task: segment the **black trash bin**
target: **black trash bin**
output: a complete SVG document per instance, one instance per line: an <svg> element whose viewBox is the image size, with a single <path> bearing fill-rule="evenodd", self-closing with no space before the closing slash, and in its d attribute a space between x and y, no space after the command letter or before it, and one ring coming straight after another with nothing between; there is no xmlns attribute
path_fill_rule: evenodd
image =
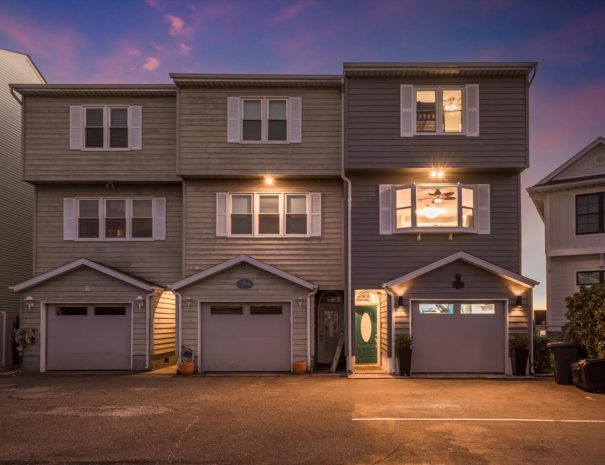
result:
<svg viewBox="0 0 605 465"><path fill-rule="evenodd" d="M552 342L547 345L551 351L555 359L555 382L558 384L569 385L573 384L572 371L571 364L579 360L579 351L580 347L577 343L571 342Z"/></svg>

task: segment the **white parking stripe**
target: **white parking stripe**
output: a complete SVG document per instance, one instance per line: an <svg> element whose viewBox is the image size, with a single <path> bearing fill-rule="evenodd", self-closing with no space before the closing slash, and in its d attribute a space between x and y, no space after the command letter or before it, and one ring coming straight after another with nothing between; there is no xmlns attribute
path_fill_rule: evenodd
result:
<svg viewBox="0 0 605 465"><path fill-rule="evenodd" d="M365 418L359 417L353 417L352 421L396 421L419 422L536 422L559 423L584 423L605 424L605 420L575 419L560 419L538 418L476 418L454 417L369 417Z"/></svg>

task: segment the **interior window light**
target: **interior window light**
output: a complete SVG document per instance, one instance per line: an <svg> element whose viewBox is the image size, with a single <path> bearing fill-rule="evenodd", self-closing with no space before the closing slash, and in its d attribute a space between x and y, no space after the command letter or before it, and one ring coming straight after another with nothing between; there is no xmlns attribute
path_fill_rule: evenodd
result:
<svg viewBox="0 0 605 465"><path fill-rule="evenodd" d="M474 189L462 187L461 191L462 219L461 217L462 222L461 226L464 228L474 229Z"/></svg>
<svg viewBox="0 0 605 465"><path fill-rule="evenodd" d="M442 103L443 133L462 133L462 89L444 89L442 92Z"/></svg>
<svg viewBox="0 0 605 465"><path fill-rule="evenodd" d="M457 199L458 187L454 186L442 186L416 187L416 223L417 227L458 227L458 203Z"/></svg>
<svg viewBox="0 0 605 465"><path fill-rule="evenodd" d="M396 229L409 228L412 226L412 199L411 188L402 188L396 190L395 200L396 206Z"/></svg>
<svg viewBox="0 0 605 465"><path fill-rule="evenodd" d="M491 303L478 303L466 304L460 304L460 314L477 314L481 315L490 314L495 314L495 304Z"/></svg>
<svg viewBox="0 0 605 465"><path fill-rule="evenodd" d="M420 133L436 133L436 90L416 90L416 131Z"/></svg>

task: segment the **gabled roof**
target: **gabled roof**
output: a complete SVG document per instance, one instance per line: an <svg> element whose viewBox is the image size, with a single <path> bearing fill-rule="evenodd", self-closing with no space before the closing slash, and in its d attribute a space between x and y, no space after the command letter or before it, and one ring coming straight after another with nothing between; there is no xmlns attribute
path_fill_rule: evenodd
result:
<svg viewBox="0 0 605 465"><path fill-rule="evenodd" d="M0 48L0 53L7 54L21 55L27 60L29 64L33 69L39 78L41 82L45 83L47 82L43 75L29 54L15 51L3 48Z"/></svg>
<svg viewBox="0 0 605 465"><path fill-rule="evenodd" d="M393 287L421 276L455 261L461 260L490 272L500 277L511 281L529 288L536 286L539 282L523 276L484 260L462 251L460 251L449 256L437 261L383 284L383 287Z"/></svg>
<svg viewBox="0 0 605 465"><path fill-rule="evenodd" d="M183 279L170 286L171 290L178 290L187 286L240 264L245 263L260 269L305 288L312 290L316 288L315 285L296 276L253 258L246 255L240 255Z"/></svg>
<svg viewBox="0 0 605 465"><path fill-rule="evenodd" d="M131 285L147 291L151 291L158 287L158 286L112 268L85 258L81 258L41 274L9 288L16 292L20 292L49 280L70 272L82 267L87 267L102 273Z"/></svg>

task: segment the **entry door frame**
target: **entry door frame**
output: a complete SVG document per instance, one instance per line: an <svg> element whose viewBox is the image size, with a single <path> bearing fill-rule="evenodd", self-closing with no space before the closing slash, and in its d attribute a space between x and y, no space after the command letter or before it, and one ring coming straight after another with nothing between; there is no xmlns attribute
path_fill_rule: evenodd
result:
<svg viewBox="0 0 605 465"><path fill-rule="evenodd" d="M198 299L197 302L197 353L198 357L197 364L197 369L198 373L203 373L202 368L202 327L203 305L214 303L235 303L245 305L256 303L289 303L290 307L290 372L292 372L293 354L293 318L294 300L281 299L279 300L273 299L251 300L217 299L213 299L205 301ZM310 343L307 339L307 348ZM307 308L307 318L309 313Z"/></svg>
<svg viewBox="0 0 605 465"><path fill-rule="evenodd" d="M449 299L447 298L438 297L433 299L428 298L416 299L409 299L408 311L409 315L409 323L408 328L410 336L413 337L412 323L414 311L413 303L434 301L438 302L445 301L454 303L469 302L500 302L503 304L504 318L504 374L511 374L512 371L508 355L509 343L508 341L509 337L509 300L501 298L467 299L462 299L459 297Z"/></svg>
<svg viewBox="0 0 605 465"><path fill-rule="evenodd" d="M129 305L131 310L130 333L130 371L133 371L134 345L134 321L135 301L114 301L88 302L79 300L77 301L60 301L59 303L51 302L40 302L39 358L40 366L40 372L47 372L47 367L46 363L47 357L47 316L48 306L57 305L84 305L88 306L101 305ZM146 321L149 321L149 306L146 304ZM27 312L24 308L22 311ZM147 346L150 344L147 341Z"/></svg>
<svg viewBox="0 0 605 465"><path fill-rule="evenodd" d="M379 299L379 303L356 304L353 306L354 310L353 314L355 315L357 307L375 307L376 309L375 316L376 314L376 335L375 339L376 343L376 360L377 358L376 366L380 367L382 366L381 351L381 337L380 339L381 331L381 326L380 322L381 318L380 312L381 308L381 302ZM355 319L353 344L356 346L357 322L356 317ZM357 362L357 354L355 360L355 365L364 365ZM378 295L380 300L381 295Z"/></svg>

